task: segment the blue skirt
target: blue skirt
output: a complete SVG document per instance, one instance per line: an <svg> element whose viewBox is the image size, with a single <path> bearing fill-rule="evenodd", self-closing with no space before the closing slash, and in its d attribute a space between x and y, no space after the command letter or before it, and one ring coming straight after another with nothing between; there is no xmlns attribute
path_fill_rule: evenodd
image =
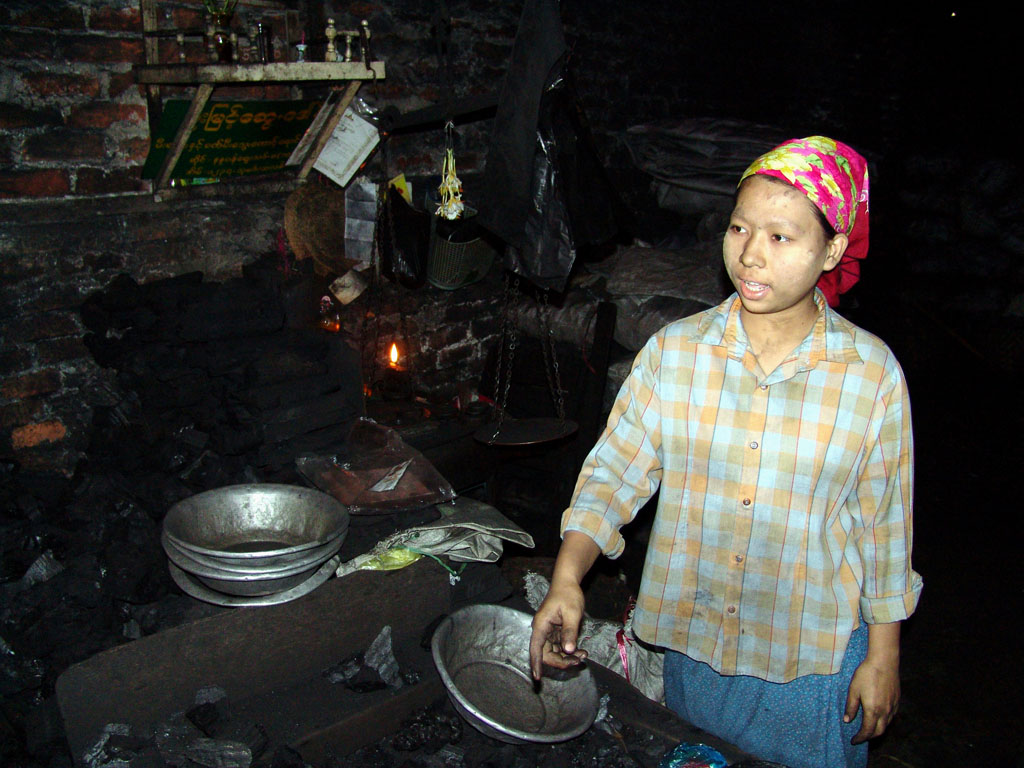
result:
<svg viewBox="0 0 1024 768"><path fill-rule="evenodd" d="M867 744L851 745L850 740L859 730L862 718L860 711L852 723L843 723L848 688L853 675L867 653L867 626L863 622L852 635L839 672L832 675L806 675L784 684L768 682L755 677L719 675L709 666L678 652L666 651L664 663L665 703L685 720L761 759L781 763L791 768L864 768L867 763Z"/></svg>

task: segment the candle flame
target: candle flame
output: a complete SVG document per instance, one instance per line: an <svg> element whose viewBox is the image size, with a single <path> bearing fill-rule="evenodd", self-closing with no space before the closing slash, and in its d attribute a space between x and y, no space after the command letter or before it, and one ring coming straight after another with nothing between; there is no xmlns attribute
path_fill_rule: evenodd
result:
<svg viewBox="0 0 1024 768"><path fill-rule="evenodd" d="M398 364L399 355L398 348L396 343L392 343L389 354L390 365L394 367Z"/></svg>

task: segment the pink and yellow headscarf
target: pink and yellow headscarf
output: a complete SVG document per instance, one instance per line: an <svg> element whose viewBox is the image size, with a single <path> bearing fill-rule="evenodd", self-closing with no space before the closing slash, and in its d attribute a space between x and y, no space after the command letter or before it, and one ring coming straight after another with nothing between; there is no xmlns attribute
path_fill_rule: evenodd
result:
<svg viewBox="0 0 1024 768"><path fill-rule="evenodd" d="M831 306L838 304L840 294L845 293L860 279L860 260L867 256L869 223L868 206L869 180L866 159L849 146L823 136L789 140L755 160L742 175L740 181L756 174L768 175L787 182L805 194L837 232L849 235L849 245L839 264L833 270L823 273L818 284Z"/></svg>

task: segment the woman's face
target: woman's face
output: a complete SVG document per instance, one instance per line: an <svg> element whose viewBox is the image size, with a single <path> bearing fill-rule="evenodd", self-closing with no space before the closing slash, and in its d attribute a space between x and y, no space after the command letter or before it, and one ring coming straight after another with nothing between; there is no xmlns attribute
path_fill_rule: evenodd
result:
<svg viewBox="0 0 1024 768"><path fill-rule="evenodd" d="M759 315L783 316L788 313L800 313L814 308L813 290L822 272L835 268L848 243L846 235L839 234L829 240L821 225L816 208L800 191L783 182L774 181L764 175L755 175L744 181L740 188L723 244L726 270L747 312Z"/></svg>

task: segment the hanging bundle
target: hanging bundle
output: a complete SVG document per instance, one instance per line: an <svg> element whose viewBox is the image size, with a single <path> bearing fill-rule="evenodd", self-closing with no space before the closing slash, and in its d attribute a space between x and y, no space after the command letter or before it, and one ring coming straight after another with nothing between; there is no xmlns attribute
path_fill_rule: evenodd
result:
<svg viewBox="0 0 1024 768"><path fill-rule="evenodd" d="M462 201L462 184L456 174L453 137L454 133L454 125L452 121L448 121L445 127L445 137L446 149L442 167L442 178L439 190L441 202L435 213L451 221L460 218L464 209L464 205Z"/></svg>

